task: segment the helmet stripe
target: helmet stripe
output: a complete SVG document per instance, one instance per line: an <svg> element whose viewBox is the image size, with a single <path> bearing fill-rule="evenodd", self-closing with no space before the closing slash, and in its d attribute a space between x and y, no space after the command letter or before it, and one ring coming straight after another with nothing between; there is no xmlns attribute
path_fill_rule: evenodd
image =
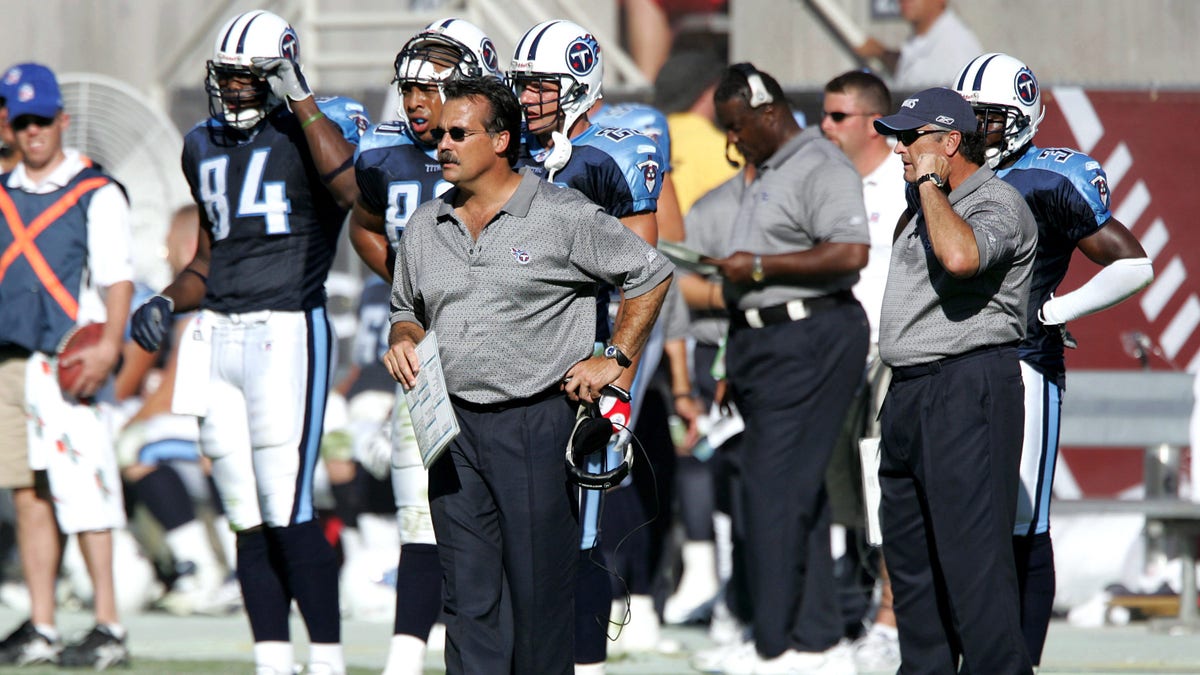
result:
<svg viewBox="0 0 1200 675"><path fill-rule="evenodd" d="M243 28L241 36L239 38L237 46L236 53L240 55L244 52L244 47L251 24L264 13L260 12L247 22Z"/></svg>
<svg viewBox="0 0 1200 675"><path fill-rule="evenodd" d="M540 40L550 28L561 21L552 21L545 26L534 38L530 46L528 58L530 60L535 59L538 46Z"/></svg>
<svg viewBox="0 0 1200 675"><path fill-rule="evenodd" d="M221 49L222 52L229 52L229 44L235 30L240 22L239 19L245 19L250 14L254 14L255 18L261 11L249 12L238 17L234 20L230 22L229 28L222 40ZM244 34L244 27L243 29L243 36Z"/></svg>
<svg viewBox="0 0 1200 675"><path fill-rule="evenodd" d="M442 30L447 30L450 26L456 19L452 18L449 18L443 21L439 27Z"/></svg>
<svg viewBox="0 0 1200 675"><path fill-rule="evenodd" d="M984 71L990 62L997 58L1001 54L992 54L986 59L977 72L974 81L973 90L979 90L982 86L983 77Z"/></svg>

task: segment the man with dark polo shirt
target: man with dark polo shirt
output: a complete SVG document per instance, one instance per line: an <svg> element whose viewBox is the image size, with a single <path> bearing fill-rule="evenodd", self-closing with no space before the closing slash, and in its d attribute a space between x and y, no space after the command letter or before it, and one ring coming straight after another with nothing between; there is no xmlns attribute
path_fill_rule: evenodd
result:
<svg viewBox="0 0 1200 675"><path fill-rule="evenodd" d="M860 176L844 154L815 128L801 132L776 80L746 63L727 68L714 94L718 121L728 140L758 172L744 190L726 248L727 256L713 261L720 269L730 322L726 361L729 382L746 427L741 446L747 572L751 597L755 651L738 650L720 665L727 672L853 672L849 648L838 643L843 633L837 609L830 545L830 508L824 485L825 472L868 353L867 315L850 290L867 262L869 243Z"/></svg>
<svg viewBox="0 0 1200 675"><path fill-rule="evenodd" d="M908 207L898 226L881 313L879 346L882 360L892 368L893 380L882 408L881 509L885 555L892 580L901 649L901 673L949 673L962 672L1019 674L1033 672L1020 627L1018 586L1011 541L1023 431L1024 393L1016 346L1025 333L1027 300L1037 237L1036 223L1022 196L985 166L985 143L972 108L960 95L943 87L920 91L903 102L897 113L874 121L878 133L895 136L908 187Z"/></svg>
<svg viewBox="0 0 1200 675"><path fill-rule="evenodd" d="M446 83L442 120L434 133L444 177L456 187L414 212L398 251L393 287L390 346L383 359L394 379L411 388L419 365L414 347L430 329L439 333L441 361L461 432L430 469L428 494L446 582L444 594L447 619L446 667L449 673L571 673L573 669L574 592L579 530L563 455L576 418L576 402L606 404L602 393L642 349L669 285L673 267L650 246L578 192L550 185L531 173L512 171L518 148L521 112L513 92L492 78L472 78ZM591 357L594 336L596 283L604 281L622 289L624 298L607 356Z"/></svg>

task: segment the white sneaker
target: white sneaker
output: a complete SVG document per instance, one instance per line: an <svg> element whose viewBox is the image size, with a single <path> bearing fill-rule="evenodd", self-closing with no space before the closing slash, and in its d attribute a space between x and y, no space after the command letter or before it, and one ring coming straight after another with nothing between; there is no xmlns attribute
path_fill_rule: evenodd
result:
<svg viewBox="0 0 1200 675"><path fill-rule="evenodd" d="M691 667L701 672L708 673L724 673L726 662L733 663L742 661L748 658L757 658L753 641L747 641L729 643L698 651L694 654L690 660Z"/></svg>
<svg viewBox="0 0 1200 675"><path fill-rule="evenodd" d="M681 555L683 563L683 573L675 593L666 599L663 610L663 622L667 624L681 624L706 620L712 613L714 602L720 588L716 571L716 555L713 542L690 541L683 544Z"/></svg>
<svg viewBox="0 0 1200 675"><path fill-rule="evenodd" d="M900 667L901 659L897 630L892 627L875 624L870 630L853 645L853 657L856 665L860 671L894 673Z"/></svg>

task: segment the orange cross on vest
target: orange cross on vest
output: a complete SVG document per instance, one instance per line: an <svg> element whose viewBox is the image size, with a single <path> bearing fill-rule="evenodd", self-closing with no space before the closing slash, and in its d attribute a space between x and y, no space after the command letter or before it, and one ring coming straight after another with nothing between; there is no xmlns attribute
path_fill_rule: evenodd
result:
<svg viewBox="0 0 1200 675"><path fill-rule="evenodd" d="M6 220L15 240L0 256L0 281L2 281L12 263L23 254L41 283L69 317L74 321L78 313L78 304L75 298L64 286L37 247L35 239L52 224L78 202L82 196L109 183L108 178L97 177L83 180L35 218L29 225L25 225L14 202L6 189L0 187L0 212Z"/></svg>

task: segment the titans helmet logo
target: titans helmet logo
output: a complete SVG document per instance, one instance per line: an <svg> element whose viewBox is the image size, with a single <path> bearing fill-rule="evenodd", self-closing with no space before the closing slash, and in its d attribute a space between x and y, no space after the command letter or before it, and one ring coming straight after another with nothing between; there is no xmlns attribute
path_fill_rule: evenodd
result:
<svg viewBox="0 0 1200 675"><path fill-rule="evenodd" d="M480 46L480 52L482 56L484 68L493 73L499 71L497 51L493 43L490 38L485 37Z"/></svg>
<svg viewBox="0 0 1200 675"><path fill-rule="evenodd" d="M597 42L592 36L586 35L571 42L566 49L566 62L571 73L577 76L585 76L593 70L598 60L599 47Z"/></svg>
<svg viewBox="0 0 1200 675"><path fill-rule="evenodd" d="M298 37L294 30L289 26L281 36L279 49L281 55L293 61L299 61L299 54Z"/></svg>
<svg viewBox="0 0 1200 675"><path fill-rule="evenodd" d="M1019 100L1026 105L1031 105L1038 99L1039 87L1036 79L1031 71L1027 68L1022 68L1015 77L1014 85L1016 94Z"/></svg>

